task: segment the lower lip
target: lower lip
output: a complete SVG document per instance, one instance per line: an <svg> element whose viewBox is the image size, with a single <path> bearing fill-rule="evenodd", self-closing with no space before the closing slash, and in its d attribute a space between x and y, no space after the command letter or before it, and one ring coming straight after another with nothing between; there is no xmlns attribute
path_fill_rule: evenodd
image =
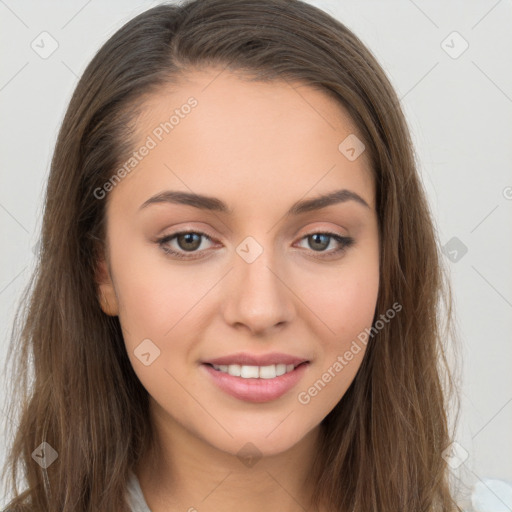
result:
<svg viewBox="0 0 512 512"><path fill-rule="evenodd" d="M278 399L293 388L300 380L310 363L303 363L290 372L271 379L249 378L236 377L220 371L216 370L211 366L207 364L200 365L210 375L214 382L221 390L238 399L251 402L266 402Z"/></svg>

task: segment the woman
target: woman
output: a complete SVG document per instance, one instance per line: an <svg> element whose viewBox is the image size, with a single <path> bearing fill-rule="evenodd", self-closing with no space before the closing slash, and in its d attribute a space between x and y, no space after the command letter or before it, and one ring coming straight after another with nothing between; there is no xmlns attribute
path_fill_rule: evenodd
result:
<svg viewBox="0 0 512 512"><path fill-rule="evenodd" d="M104 511L233 510L296 511L446 511L458 509L450 493L444 452L450 444L446 413L448 390L441 386L446 373L439 312L450 289L443 279L432 219L416 169L409 133L395 92L373 56L353 33L321 10L297 0L197 0L178 6L162 5L146 11L122 27L98 52L79 82L60 130L48 183L39 264L21 331L15 337L22 410L9 462L13 489L22 481L9 510ZM24 381L31 358L34 370L33 386Z"/></svg>

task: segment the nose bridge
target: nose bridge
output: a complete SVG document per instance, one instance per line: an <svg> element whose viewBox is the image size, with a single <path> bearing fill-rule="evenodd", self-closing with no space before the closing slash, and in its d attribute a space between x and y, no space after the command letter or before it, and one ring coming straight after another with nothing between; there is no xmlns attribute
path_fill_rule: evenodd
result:
<svg viewBox="0 0 512 512"><path fill-rule="evenodd" d="M283 282L283 276L279 275L282 271L270 243L271 237L266 236L261 244L255 237L249 236L237 246L234 261L234 272L231 272L229 289L225 311L226 320L231 324L244 324L252 331L262 331L292 319L293 311L290 292ZM261 241L264 237L259 237Z"/></svg>

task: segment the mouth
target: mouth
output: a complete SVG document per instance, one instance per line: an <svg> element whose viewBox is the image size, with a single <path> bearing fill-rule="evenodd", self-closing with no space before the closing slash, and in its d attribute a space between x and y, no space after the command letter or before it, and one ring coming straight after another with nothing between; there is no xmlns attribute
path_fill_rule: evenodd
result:
<svg viewBox="0 0 512 512"><path fill-rule="evenodd" d="M276 400L292 390L300 381L310 365L311 361L295 357L279 354L256 357L240 354L201 363L200 367L207 375L212 383L223 392L239 400L258 403ZM274 361L271 365L272 357Z"/></svg>
<svg viewBox="0 0 512 512"><path fill-rule="evenodd" d="M209 366L210 366L215 370L235 377L239 377L245 379L272 379L293 372L298 366L308 364L308 360L296 365L292 364L275 364L263 366L247 365L234 364L226 365L217 365L209 363L204 363Z"/></svg>

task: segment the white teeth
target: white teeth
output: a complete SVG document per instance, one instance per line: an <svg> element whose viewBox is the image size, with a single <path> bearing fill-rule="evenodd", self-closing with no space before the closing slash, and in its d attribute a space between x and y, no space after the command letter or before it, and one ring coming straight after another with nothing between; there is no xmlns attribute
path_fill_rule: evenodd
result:
<svg viewBox="0 0 512 512"><path fill-rule="evenodd" d="M223 370L233 376L240 376L241 374L241 366L236 364L232 365L230 365L226 367L226 370Z"/></svg>
<svg viewBox="0 0 512 512"><path fill-rule="evenodd" d="M212 365L215 369L236 377L249 378L271 379L289 372L293 371L295 367L293 364L286 365L282 364L263 366L253 366L232 364L234 365Z"/></svg>
<svg viewBox="0 0 512 512"><path fill-rule="evenodd" d="M241 366L240 375L240 377L245 378L258 378L259 376L259 367L255 366Z"/></svg>
<svg viewBox="0 0 512 512"><path fill-rule="evenodd" d="M263 366L259 368L259 378L265 379L269 379L277 377L276 376L276 365L270 365L268 366Z"/></svg>
<svg viewBox="0 0 512 512"><path fill-rule="evenodd" d="M279 376L284 374L285 372L286 374L286 365L284 364L279 364L277 365L276 366L276 375Z"/></svg>

